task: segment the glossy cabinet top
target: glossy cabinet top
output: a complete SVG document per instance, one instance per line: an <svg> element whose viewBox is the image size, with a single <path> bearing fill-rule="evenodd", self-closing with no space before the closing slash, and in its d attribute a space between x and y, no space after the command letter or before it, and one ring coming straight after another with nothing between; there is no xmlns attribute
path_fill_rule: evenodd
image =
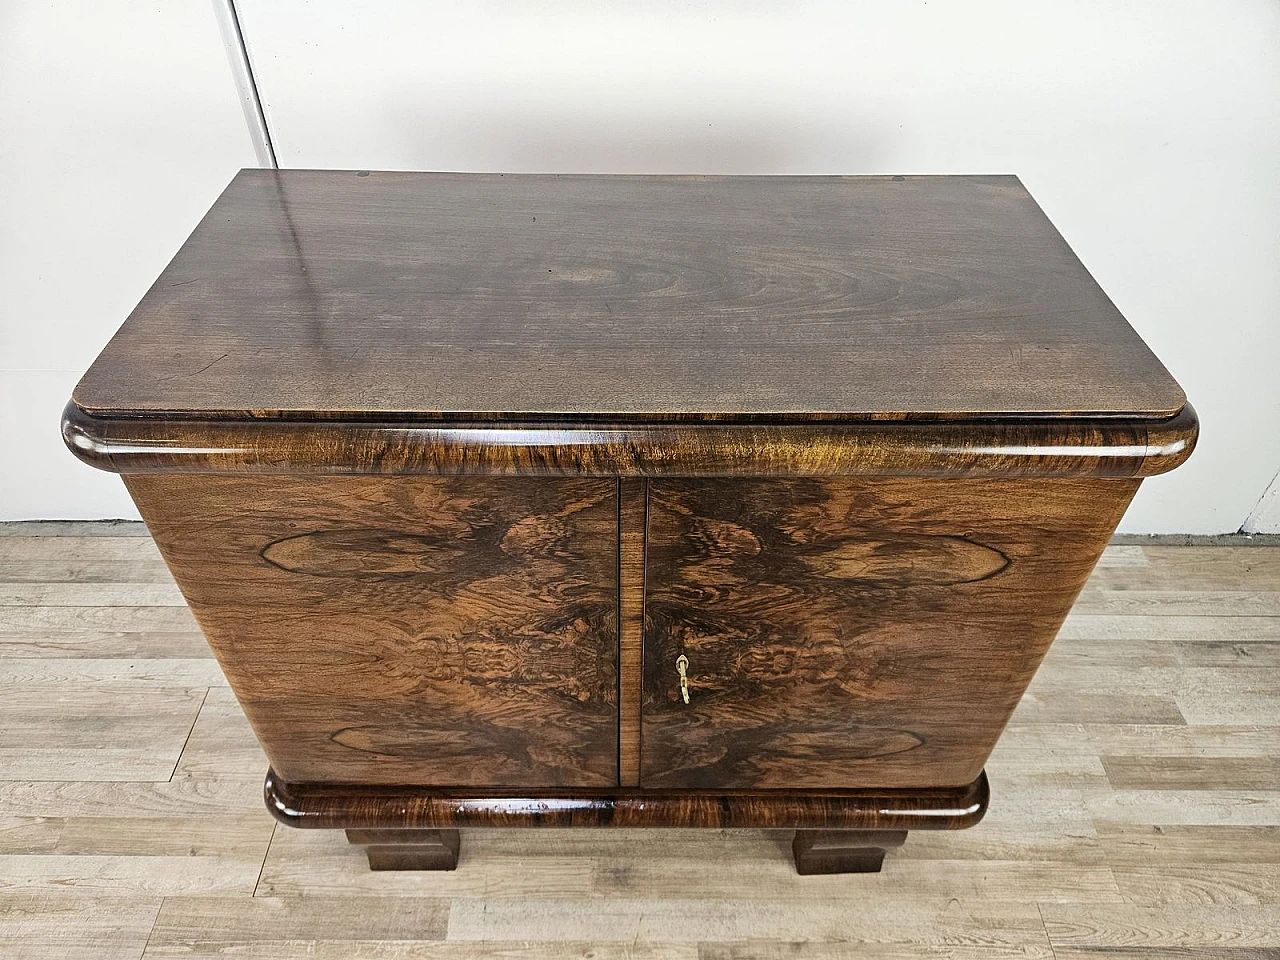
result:
<svg viewBox="0 0 1280 960"><path fill-rule="evenodd" d="M93 416L147 418L773 422L1112 416L1165 419L1184 407L1185 394L1104 294L1016 177L747 177L494 175L375 172L245 170L238 174L79 384L73 401Z"/></svg>

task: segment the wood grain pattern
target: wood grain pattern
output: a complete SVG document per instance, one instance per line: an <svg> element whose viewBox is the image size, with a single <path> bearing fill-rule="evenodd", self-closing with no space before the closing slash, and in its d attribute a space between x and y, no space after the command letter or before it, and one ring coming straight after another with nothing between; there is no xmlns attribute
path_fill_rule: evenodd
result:
<svg viewBox="0 0 1280 960"><path fill-rule="evenodd" d="M829 790L787 793L775 791L669 791L612 789L504 792L381 787L358 784L291 784L270 770L264 784L265 805L280 822L299 828L388 829L437 829L483 827L601 827L793 828L899 830L962 829L980 822L989 803L989 787L985 773L962 787L901 790Z"/></svg>
<svg viewBox="0 0 1280 960"><path fill-rule="evenodd" d="M7 890L0 894L0 955L9 960L137 960L142 956L162 902L160 897L114 895L93 896L25 890Z"/></svg>
<svg viewBox="0 0 1280 960"><path fill-rule="evenodd" d="M1134 481L882 479L826 480L655 480L650 483L643 721L642 784L656 788L802 789L856 786L898 788L967 783L976 777L1137 486ZM690 703L682 703L675 662L682 654L689 659Z"/></svg>
<svg viewBox="0 0 1280 960"><path fill-rule="evenodd" d="M634 787L640 784L641 703L643 678L644 598L645 584L645 546L647 522L647 480L623 479L619 481L619 676L619 786Z"/></svg>
<svg viewBox="0 0 1280 960"><path fill-rule="evenodd" d="M274 766L295 780L481 786L599 786L617 783L617 482L601 480L129 476L125 479Z"/></svg>
<svg viewBox="0 0 1280 960"><path fill-rule="evenodd" d="M782 416L789 419L1107 415L1172 416L1186 401L1180 388L1110 302L1015 176L747 177L531 175L245 170L238 174L79 384L75 401L91 414L279 418L413 416L458 419L707 419Z"/></svg>
<svg viewBox="0 0 1280 960"><path fill-rule="evenodd" d="M879 832L886 845L801 835L796 860L815 871L878 863L887 843L884 832L975 823L987 806L982 766L1140 479L1172 469L1192 453L1199 426L1185 395L1100 290L1015 177L881 178L526 177L242 170L75 390L62 422L65 444L87 463L122 473L275 769L266 799L292 825L345 826L376 868L453 868L459 824L781 826ZM9 608L118 607L112 623L179 598L166 585L143 580L76 590L38 580L0 587L0 627ZM1196 692L1088 691L1071 708L1171 724L1216 707ZM28 681L71 680L76 667L51 658L27 671ZM1230 597L1255 614L1280 610L1270 597ZM1096 607L1127 610L1150 602L1136 590ZM146 623L152 633L183 632L178 615Z"/></svg>
<svg viewBox="0 0 1280 960"><path fill-rule="evenodd" d="M369 960L408 960L446 938L450 905L447 899L426 897L353 898L339 895L328 897L290 898L255 897L238 899L206 897L165 900L147 942L147 958L211 958L244 955L283 960L350 960L354 955Z"/></svg>
<svg viewBox="0 0 1280 960"><path fill-rule="evenodd" d="M1196 444L1199 422L1190 404L1166 420L1105 419L833 424L795 423L719 424L588 424L583 422L445 425L381 422L230 421L115 419L93 417L69 402L62 423L64 443L77 457L97 468L121 473L364 474L615 476L1048 476L1145 477L1167 472L1188 459Z"/></svg>
<svg viewBox="0 0 1280 960"><path fill-rule="evenodd" d="M171 774L204 698L208 676L196 685L159 677L148 682L145 678L130 678L123 681L100 678L90 685L76 675L48 679L35 676L23 660L0 659L0 767L6 780L76 779L86 781L166 780Z"/></svg>

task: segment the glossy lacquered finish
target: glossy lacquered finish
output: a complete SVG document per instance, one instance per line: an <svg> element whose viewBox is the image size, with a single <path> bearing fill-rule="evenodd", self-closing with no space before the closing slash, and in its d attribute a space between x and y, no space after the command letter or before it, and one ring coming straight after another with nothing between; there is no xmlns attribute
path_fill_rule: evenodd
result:
<svg viewBox="0 0 1280 960"><path fill-rule="evenodd" d="M119 473L317 474L683 477L780 476L1150 477L1174 469L1193 453L1199 424L1191 405L1164 421L1120 417L1089 420L976 421L963 423L875 422L855 424L619 424L547 423L455 425L363 422L150 420L92 418L72 402L63 415L63 437L69 449L89 465Z"/></svg>
<svg viewBox="0 0 1280 960"><path fill-rule="evenodd" d="M61 424L66 445L87 464L122 474L273 765L265 794L272 813L291 826L345 828L377 869L453 869L460 828L499 826L768 827L794 829L796 868L805 873L875 870L908 830L970 827L988 803L983 764L1140 481L1179 466L1194 450L1199 424L1180 388L1118 313L1015 177L569 177L244 170L232 183L77 387Z"/></svg>
<svg viewBox="0 0 1280 960"><path fill-rule="evenodd" d="M626 422L1032 417L1173 417L1186 403L1182 390L1126 322L1015 176L737 177L541 175L245 170L233 180L75 390L77 405L98 416L306 419L582 420Z"/></svg>
<svg viewBox="0 0 1280 960"><path fill-rule="evenodd" d="M282 780L270 770L264 784L265 805L280 822L302 828L345 828L435 829L485 827L660 827L895 830L967 828L981 821L989 803L989 786L984 773L971 783L956 787L905 790L741 791L586 790L572 791L473 791L384 787L344 784L294 784Z"/></svg>
<svg viewBox="0 0 1280 960"><path fill-rule="evenodd" d="M901 788L967 783L977 776L1137 487L1137 480L872 478L782 479L652 480L649 488L645 615L642 783L657 788L819 789L846 786ZM682 657L687 681L682 691L675 662Z"/></svg>
<svg viewBox="0 0 1280 960"><path fill-rule="evenodd" d="M270 770L263 785L267 808L284 825L307 828L344 828L350 842L364 847L372 870L451 870L456 868L460 842L458 827L623 827L796 829L792 853L799 873L878 872L886 851L904 843L909 829L964 829L980 822L989 804L989 787L985 773L962 787L905 791L863 790L785 792L617 790L506 793L449 791L332 784L289 784Z"/></svg>
<svg viewBox="0 0 1280 960"><path fill-rule="evenodd" d="M284 776L303 781L551 787L615 786L618 756L617 481L592 478L240 477L127 475L126 482L272 763Z"/></svg>

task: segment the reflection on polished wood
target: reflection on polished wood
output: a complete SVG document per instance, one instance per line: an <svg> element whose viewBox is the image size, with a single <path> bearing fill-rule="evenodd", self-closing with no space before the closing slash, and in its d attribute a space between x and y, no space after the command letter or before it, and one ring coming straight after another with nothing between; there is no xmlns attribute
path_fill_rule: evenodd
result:
<svg viewBox="0 0 1280 960"><path fill-rule="evenodd" d="M977 776L1138 485L1134 480L869 478L651 480L646 588L645 684L642 782L654 788L818 789L847 786L905 788L969 782ZM686 703L671 664L685 656L691 695Z"/></svg>
<svg viewBox="0 0 1280 960"><path fill-rule="evenodd" d="M603 479L513 478L126 475L126 482L275 768L303 782L446 783L462 786L597 787L617 784L618 694L617 481Z"/></svg>
<svg viewBox="0 0 1280 960"><path fill-rule="evenodd" d="M988 806L989 788L985 774L963 787L902 790L830 790L797 792L614 790L538 791L465 791L454 789L380 787L357 784L291 784L269 770L264 786L265 805L280 822L301 828L387 828L402 829L482 827L648 827L882 829L961 829L980 822Z"/></svg>
<svg viewBox="0 0 1280 960"><path fill-rule="evenodd" d="M528 175L276 170L245 170L238 174L74 391L78 406L97 416L216 419L390 419L659 421L948 419L1119 416L1160 419L1178 414L1187 399L1178 385L1117 310L1015 176L783 177Z"/></svg>
<svg viewBox="0 0 1280 960"><path fill-rule="evenodd" d="M1141 479L1174 469L1193 452L1199 425L1183 391L1126 322L1015 177L565 177L261 170L240 172L76 387L62 420L65 444L90 465L121 473L272 765L267 801L283 823L364 831L447 830L476 825L689 826L897 832L971 826L985 811L987 758ZM451 846L435 834L358 833L375 867L451 864ZM866 868L893 837L802 837L795 848L800 868ZM1149 717L1171 719L1169 703L1148 698ZM179 719L193 698L174 697Z"/></svg>
<svg viewBox="0 0 1280 960"><path fill-rule="evenodd" d="M1198 418L1189 404L1173 417L1161 420L1107 419L957 423L767 424L478 424L451 426L427 423L230 421L106 419L90 416L72 403L64 412L63 435L69 449L92 467L123 473L277 473L285 465L292 474L384 474L554 476L864 476L1147 477L1172 470L1191 456L1198 434Z"/></svg>

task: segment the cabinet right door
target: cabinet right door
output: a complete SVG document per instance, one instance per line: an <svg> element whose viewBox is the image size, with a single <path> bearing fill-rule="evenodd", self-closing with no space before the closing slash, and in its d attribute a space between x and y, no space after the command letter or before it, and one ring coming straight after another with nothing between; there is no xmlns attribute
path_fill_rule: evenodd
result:
<svg viewBox="0 0 1280 960"><path fill-rule="evenodd" d="M1139 480L1065 479L840 478L655 480L650 483L645 576L644 687L641 730L641 786L655 788L766 789L957 786L975 779L1137 487Z"/></svg>

